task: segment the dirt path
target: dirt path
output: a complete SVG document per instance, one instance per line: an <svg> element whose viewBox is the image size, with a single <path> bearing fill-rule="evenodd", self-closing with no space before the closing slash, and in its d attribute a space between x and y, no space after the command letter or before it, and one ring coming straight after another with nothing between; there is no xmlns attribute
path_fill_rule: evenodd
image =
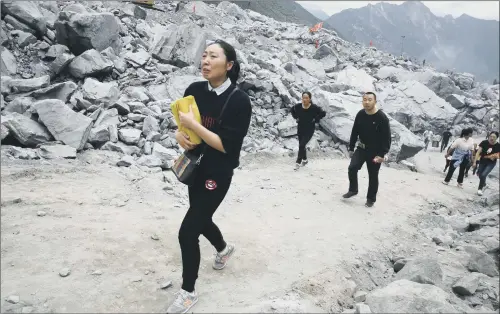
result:
<svg viewBox="0 0 500 314"><path fill-rule="evenodd" d="M2 311L19 311L25 305L33 306L35 312L164 312L181 283L180 252L176 234L187 207L185 188L175 185L172 191L163 191L162 172L145 175L131 169L124 169L106 164L82 166L81 162L74 161L61 165L25 166L3 163L1 171L2 187L1 231L2 243L1 260L2 272L1 281ZM236 243L237 251L227 268L219 273L210 269L214 251L206 240L201 237L202 261L197 287L200 297L194 312L229 312L272 311L270 300L280 298L281 307L289 311L327 311L308 299L284 300L293 285L317 278L323 270L333 269L344 260L352 260L367 250L373 250L382 244L389 245L398 237L392 232L395 227L410 233L415 231L407 222L408 218L422 209L428 199L445 202L463 195L464 191L451 187L443 187L437 174L423 174L382 167L378 202L371 210L364 207L367 179L366 168L360 171L360 196L346 202L340 197L347 189L347 160L312 159L306 167L294 172L292 158L258 158L237 172L226 199L214 218L228 241ZM8 295L19 295L21 302L15 305L3 301ZM58 274L63 267L71 268L71 274L63 279ZM174 286L165 290L159 289L161 283L171 279ZM472 195L474 188L466 186L465 192ZM45 217L37 216L37 211L46 211ZM159 235L157 242L150 237L154 234Z"/></svg>

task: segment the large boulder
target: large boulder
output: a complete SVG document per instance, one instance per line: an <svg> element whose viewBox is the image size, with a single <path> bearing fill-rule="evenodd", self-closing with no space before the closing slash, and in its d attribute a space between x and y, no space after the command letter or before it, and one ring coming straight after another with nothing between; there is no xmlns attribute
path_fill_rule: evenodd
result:
<svg viewBox="0 0 500 314"><path fill-rule="evenodd" d="M13 79L8 81L7 85L11 92L16 93L21 93L28 92L39 89L49 86L50 82L50 77L47 75L43 76L29 79Z"/></svg>
<svg viewBox="0 0 500 314"><path fill-rule="evenodd" d="M452 123L457 113L456 109L443 99L439 97L432 91L423 84L417 81L404 81L396 84L380 84L382 91L376 94L378 101L385 112L404 125L412 131L422 131L428 129L436 131L441 130L445 128Z"/></svg>
<svg viewBox="0 0 500 314"><path fill-rule="evenodd" d="M195 82L205 80L201 76L189 75L180 75L175 76L170 76L170 77L166 84L161 85L166 85L166 89L167 95L165 96L169 96L171 100L176 100L183 97L185 91L191 84ZM158 100L160 99L155 99Z"/></svg>
<svg viewBox="0 0 500 314"><path fill-rule="evenodd" d="M205 48L208 37L206 32L199 26L191 22L177 26L175 25L169 25L168 28L159 29L155 28L159 34L155 35L153 38L154 43L150 51L154 57L165 63L168 63L182 68L191 65L199 66L202 54Z"/></svg>
<svg viewBox="0 0 500 314"><path fill-rule="evenodd" d="M475 78L473 74L467 73L452 73L451 78L457 86L463 90L467 91L472 89L474 84Z"/></svg>
<svg viewBox="0 0 500 314"><path fill-rule="evenodd" d="M62 101L67 102L78 87L78 85L70 80L66 82L58 83L54 84L42 89L36 90L28 94L27 96L35 98L38 100L53 99L57 99Z"/></svg>
<svg viewBox="0 0 500 314"><path fill-rule="evenodd" d="M296 65L310 75L319 79L323 79L327 76L326 75L324 68L323 63L317 60L313 59L310 59L302 58L298 60L297 59Z"/></svg>
<svg viewBox="0 0 500 314"><path fill-rule="evenodd" d="M0 47L1 52L0 55L1 60L0 65L0 71L2 75L13 76L17 74L17 61L14 55L6 48L2 46L3 47Z"/></svg>
<svg viewBox="0 0 500 314"><path fill-rule="evenodd" d="M17 140L21 144L28 147L35 147L40 144L53 140L52 136L44 126L37 122L24 115L20 114L16 112L14 112L2 117L2 126L4 126L9 130L9 134L13 135Z"/></svg>
<svg viewBox="0 0 500 314"><path fill-rule="evenodd" d="M27 25L36 30L40 38L47 33L47 26L46 19L40 10L40 6L34 1L3 0L1 3L2 15L6 14L10 15L14 17L21 22Z"/></svg>
<svg viewBox="0 0 500 314"><path fill-rule="evenodd" d="M117 82L99 82L98 80L88 77L90 78L86 78L82 87L82 92L83 98L95 104L99 103L103 103L107 104L112 103L117 100L120 93Z"/></svg>
<svg viewBox="0 0 500 314"><path fill-rule="evenodd" d="M441 286L443 279L443 271L439 263L436 259L430 258L417 258L419 259L412 260L405 264L401 271L398 272L396 276L396 280L404 279L424 284L429 284L437 286Z"/></svg>
<svg viewBox="0 0 500 314"><path fill-rule="evenodd" d="M114 64L109 60L105 58L95 49L91 49L74 58L71 62L68 67L70 74L77 78L81 79L90 76L95 76L110 73L113 69Z"/></svg>
<svg viewBox="0 0 500 314"><path fill-rule="evenodd" d="M92 125L92 119L81 114L73 111L60 100L43 100L36 102L33 106L37 112L41 121L47 128L57 141L58 140L78 150L83 149L89 135Z"/></svg>
<svg viewBox="0 0 500 314"><path fill-rule="evenodd" d="M227 12L228 15L234 17L239 20L243 22L251 24L252 22L250 18L246 12L241 8L237 5L228 1L223 1L218 4L218 8Z"/></svg>
<svg viewBox="0 0 500 314"><path fill-rule="evenodd" d="M364 93L369 91L373 92L375 90L374 83L375 79L371 76L361 69L357 69L350 65L344 69L337 74L336 84L342 84L350 86L355 90L359 92Z"/></svg>
<svg viewBox="0 0 500 314"><path fill-rule="evenodd" d="M117 54L120 52L122 43L119 35L120 27L116 17L110 13L79 13L63 11L59 15L58 19L55 23L56 35L57 42L67 46L75 55L79 55L88 50L93 49L101 51L111 46Z"/></svg>
<svg viewBox="0 0 500 314"><path fill-rule="evenodd" d="M460 313L457 309L449 303L450 296L440 288L433 285L426 284L422 284L403 279L395 281L383 288L374 291L368 294L366 298L366 304L368 304L372 312L377 313Z"/></svg>

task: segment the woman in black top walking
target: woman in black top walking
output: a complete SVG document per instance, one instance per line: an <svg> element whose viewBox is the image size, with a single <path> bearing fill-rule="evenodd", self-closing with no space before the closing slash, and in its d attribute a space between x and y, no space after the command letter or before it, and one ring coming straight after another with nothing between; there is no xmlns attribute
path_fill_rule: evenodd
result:
<svg viewBox="0 0 500 314"><path fill-rule="evenodd" d="M306 151L306 146L314 134L315 128L315 123L318 123L322 118L326 116L326 112L316 105L312 103L312 98L311 93L306 91L302 95L302 103L297 104L291 108L292 117L297 121L298 125L298 131L297 131L299 143L299 147L298 156L296 161L295 170L298 170L301 165L304 166L308 163Z"/></svg>
<svg viewBox="0 0 500 314"><path fill-rule="evenodd" d="M486 186L486 178L495 167L500 156L500 145L497 141L499 136L499 132L493 131L490 132L487 140L483 140L479 145L473 164L474 168L476 166L476 162L479 158L479 165L477 169L477 174L480 180L477 195L483 195L483 190Z"/></svg>
<svg viewBox="0 0 500 314"><path fill-rule="evenodd" d="M203 77L209 81L194 82L186 90L184 96L193 95L197 104L202 120L201 124L196 121L192 112L179 114L181 124L190 129L202 138L202 144L196 146L191 143L186 133L176 132L176 138L181 147L187 150L199 150L199 154L206 147L197 172L195 182L188 189L190 206L181 225L178 236L181 248L183 269L183 283L177 297L168 309L166 313L185 313L199 300L195 290L195 282L198 276L200 260L199 236L203 235L207 238L217 251L213 265L214 270L222 270L234 251L234 245L226 243L219 229L212 219L214 213L223 200L231 184L233 169L239 166L240 150L250 124L252 109L250 100L247 94L240 90L233 92L240 70L235 50L232 46L220 39L208 45L203 55L201 64ZM218 122L223 105L231 94L229 100Z"/></svg>

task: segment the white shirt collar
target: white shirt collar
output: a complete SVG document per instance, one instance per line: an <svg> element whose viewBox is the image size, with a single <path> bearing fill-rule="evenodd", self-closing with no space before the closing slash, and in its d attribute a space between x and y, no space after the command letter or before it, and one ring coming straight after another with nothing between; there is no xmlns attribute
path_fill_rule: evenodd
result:
<svg viewBox="0 0 500 314"><path fill-rule="evenodd" d="M213 88L208 81L208 90L211 91L216 91L214 92L218 95L220 95L224 92L231 86L231 82L229 78L227 78L225 82L218 87L217 88Z"/></svg>

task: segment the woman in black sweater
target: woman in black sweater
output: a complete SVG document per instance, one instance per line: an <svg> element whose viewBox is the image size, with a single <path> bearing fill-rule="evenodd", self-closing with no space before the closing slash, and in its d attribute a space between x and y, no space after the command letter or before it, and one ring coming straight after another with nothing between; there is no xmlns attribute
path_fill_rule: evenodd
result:
<svg viewBox="0 0 500 314"><path fill-rule="evenodd" d="M314 134L315 128L315 123L318 123L322 118L326 116L326 112L316 105L312 103L312 98L311 93L306 91L302 95L302 103L297 104L291 108L292 117L297 121L298 125L298 131L297 131L299 143L299 147L298 156L296 161L295 170L298 170L301 165L304 166L308 163L306 151L306 146Z"/></svg>
<svg viewBox="0 0 500 314"><path fill-rule="evenodd" d="M235 250L234 245L226 243L221 232L212 219L214 213L223 200L231 184L233 169L239 166L240 150L250 124L252 109L248 95L239 89L235 90L240 70L234 47L223 41L218 40L208 45L203 55L201 64L203 77L209 81L195 82L186 89L184 96L193 95L197 104L202 120L201 124L196 121L192 112L179 114L180 123L190 129L202 138L202 144L197 146L190 142L186 133L176 131L176 139L181 147L199 154L204 150L202 159L197 172L195 182L188 189L190 206L181 225L178 236L181 248L183 269L183 283L177 297L168 309L166 313L185 313L199 300L194 288L200 264L199 236L204 235L215 248L217 252L213 265L213 269L220 270L224 268L229 258ZM222 108L227 99L229 100L222 114Z"/></svg>

